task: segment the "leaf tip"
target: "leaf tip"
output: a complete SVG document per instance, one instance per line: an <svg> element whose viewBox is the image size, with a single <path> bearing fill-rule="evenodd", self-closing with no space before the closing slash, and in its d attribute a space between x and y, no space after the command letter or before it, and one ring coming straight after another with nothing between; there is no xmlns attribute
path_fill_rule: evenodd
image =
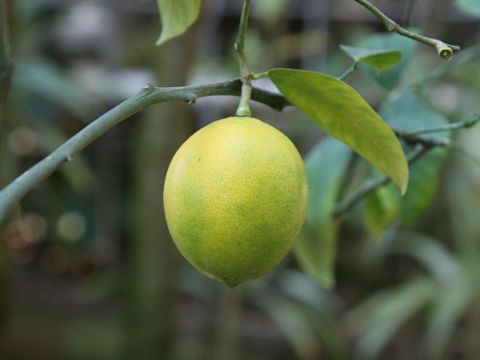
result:
<svg viewBox="0 0 480 360"><path fill-rule="evenodd" d="M395 182L399 188L402 196L405 195L408 189L409 178L409 174L408 167L405 176L400 180Z"/></svg>
<svg viewBox="0 0 480 360"><path fill-rule="evenodd" d="M165 43L172 38L170 37L165 36L163 32L162 32L155 44L156 47L159 47Z"/></svg>

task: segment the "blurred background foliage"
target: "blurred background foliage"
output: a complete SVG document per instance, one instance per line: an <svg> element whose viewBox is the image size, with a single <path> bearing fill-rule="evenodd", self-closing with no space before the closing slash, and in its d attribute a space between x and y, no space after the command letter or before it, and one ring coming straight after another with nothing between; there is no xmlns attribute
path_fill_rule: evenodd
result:
<svg viewBox="0 0 480 360"><path fill-rule="evenodd" d="M375 192L340 220L329 216L336 202L368 178L379 175L341 144L329 138L300 112L290 108L280 114L256 104L253 114L284 131L304 154L309 175L310 203L308 219L294 253L269 275L230 291L197 273L178 254L169 237L163 218L162 191L164 174L173 153L193 131L209 122L233 114L238 99L217 97L200 100L195 106L173 104L157 106L113 129L28 195L2 230L0 282L1 357L7 359L124 359L478 359L480 344L480 126L453 133L449 150L437 149L413 166L409 192L402 198L391 185ZM10 0L11 40L14 70L2 132L1 182L5 185L103 112L150 82L162 86L212 82L239 76L233 46L242 1L205 0L199 21L183 36L159 48L154 47L161 26L155 1L94 0L88 1L40 0ZM432 49L396 35L386 34L382 24L363 8L351 0L254 0L247 49L252 69L260 72L272 67L286 66L321 71L338 77L352 62L339 44L371 50L401 51L401 62L380 73L365 63L347 79L392 126L409 131L468 119L480 111L480 9L478 0L375 1L392 18L421 32L461 46L464 50L448 63L442 62ZM275 89L266 79L257 83L268 89Z"/></svg>

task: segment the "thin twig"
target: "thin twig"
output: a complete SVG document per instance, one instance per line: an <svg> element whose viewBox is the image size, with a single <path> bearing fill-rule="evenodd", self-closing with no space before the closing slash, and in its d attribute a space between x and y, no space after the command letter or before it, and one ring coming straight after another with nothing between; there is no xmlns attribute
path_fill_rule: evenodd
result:
<svg viewBox="0 0 480 360"><path fill-rule="evenodd" d="M450 60L453 56L453 51L459 51L460 47L456 45L448 44L440 40L428 37L422 35L416 34L402 27L383 13L383 12L374 5L367 0L353 0L355 1L363 6L367 9L379 19L385 26L389 32L395 32L403 36L410 38L414 40L431 46L435 48L438 54L442 59L446 60Z"/></svg>
<svg viewBox="0 0 480 360"><path fill-rule="evenodd" d="M390 183L391 179L388 177L382 177L382 178L371 180L366 181L358 190L346 196L340 203L336 205L332 213L333 216L338 218L351 210L370 193ZM428 153L432 149L436 146L431 146L419 145L418 147L410 152L407 157L407 160L410 165L414 164L416 161Z"/></svg>
<svg viewBox="0 0 480 360"><path fill-rule="evenodd" d="M28 192L88 145L119 123L133 115L157 103L179 101L193 103L199 98L208 96L225 95L240 96L242 83L240 79L227 82L205 85L164 88L148 86L137 94L126 100L98 118L84 128L45 158L29 169L0 191L0 221L4 220L12 206L23 198ZM252 99L265 104L280 111L289 104L281 95L260 89L254 88L252 94Z"/></svg>
<svg viewBox="0 0 480 360"><path fill-rule="evenodd" d="M451 131L470 128L474 126L480 122L480 115L476 115L474 118L469 120L448 124L441 126L416 130L407 133L412 136L430 133L443 132Z"/></svg>
<svg viewBox="0 0 480 360"><path fill-rule="evenodd" d="M432 137L420 136L417 131L410 132L398 129L392 128L397 137L401 138L407 143L411 145L422 144L420 145L435 147L435 146L444 147L448 146L450 144L450 140L448 138L442 139L437 139Z"/></svg>

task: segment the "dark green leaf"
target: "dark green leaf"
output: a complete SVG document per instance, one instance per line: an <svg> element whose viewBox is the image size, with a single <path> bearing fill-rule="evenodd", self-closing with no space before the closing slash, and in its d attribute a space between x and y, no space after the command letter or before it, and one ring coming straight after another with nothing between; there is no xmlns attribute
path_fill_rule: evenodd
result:
<svg viewBox="0 0 480 360"><path fill-rule="evenodd" d="M347 84L333 77L315 72L286 69L274 69L269 72L269 76L285 97L294 105L305 112L328 133L346 144L363 157L377 167L394 181L404 194L408 183L408 165L400 143L390 128L357 92Z"/></svg>
<svg viewBox="0 0 480 360"><path fill-rule="evenodd" d="M351 151L346 146L329 137L312 150L306 159L306 167L308 179L309 193L307 217L304 227L295 246L295 254L301 266L306 273L326 287L334 285L334 266L336 255L337 223L331 216L331 212L335 204L342 178L351 155Z"/></svg>
<svg viewBox="0 0 480 360"><path fill-rule="evenodd" d="M157 0L160 12L162 24L162 32L156 44L158 46L175 37L185 32L196 20L199 14L202 2L199 0Z"/></svg>
<svg viewBox="0 0 480 360"><path fill-rule="evenodd" d="M439 174L447 152L446 149L438 148L432 151L414 164L411 168L411 179L408 193L404 197L399 199L400 207L400 217L403 222L409 224L413 223L419 216L429 209L437 193Z"/></svg>
<svg viewBox="0 0 480 360"><path fill-rule="evenodd" d="M374 69L378 72L381 72L397 64L401 61L402 55L400 51L394 50L372 50L348 46L344 45L340 45L340 47L345 53L351 57L354 62L366 64Z"/></svg>
<svg viewBox="0 0 480 360"><path fill-rule="evenodd" d="M391 187L384 187L366 196L364 203L364 219L365 225L370 235L375 239L379 239L385 230L394 222L398 215L398 203L392 199L396 199L395 194L390 194L391 190Z"/></svg>
<svg viewBox="0 0 480 360"><path fill-rule="evenodd" d="M364 73L375 81L384 88L390 90L397 86L405 69L413 54L416 43L412 40L397 34L376 34L366 39L361 45L362 48L373 50L389 50L400 51L402 55L401 60L397 65L386 70L379 74L375 70L368 66L362 66L361 68Z"/></svg>

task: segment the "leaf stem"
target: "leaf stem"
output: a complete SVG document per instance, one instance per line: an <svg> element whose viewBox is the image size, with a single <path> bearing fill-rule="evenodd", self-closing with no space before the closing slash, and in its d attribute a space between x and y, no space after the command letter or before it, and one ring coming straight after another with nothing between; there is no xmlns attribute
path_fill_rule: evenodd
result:
<svg viewBox="0 0 480 360"><path fill-rule="evenodd" d="M124 101L92 122L42 160L14 180L0 191L0 222L4 220L12 206L24 197L28 192L74 156L99 137L115 126L131 116L157 103L179 101L194 103L198 98L219 95L228 95L237 96L241 94L242 83L240 78L226 82L204 85L163 88L148 86L143 89L137 94ZM289 104L282 95L253 87L252 99L260 102L280 111Z"/></svg>
<svg viewBox="0 0 480 360"><path fill-rule="evenodd" d="M470 128L474 126L480 122L480 115L476 115L473 119L468 120L444 125L442 126L421 129L409 132L407 133L410 135L419 135L429 133L442 132L451 131Z"/></svg>
<svg viewBox="0 0 480 360"><path fill-rule="evenodd" d="M242 10L237 38L235 42L235 49L237 53L240 69L240 74L243 85L241 95L240 102L237 110L236 115L242 117L248 117L252 115L250 107L250 103L252 88L251 81L253 77L247 62L245 50L245 38L248 26L248 19L250 4L250 0L244 0Z"/></svg>
<svg viewBox="0 0 480 360"><path fill-rule="evenodd" d="M358 65L358 62L354 61L351 65L343 74L338 77L338 80L344 81L347 77L355 71Z"/></svg>
<svg viewBox="0 0 480 360"><path fill-rule="evenodd" d="M389 32L395 32L405 37L407 37L435 48L439 57L445 60L450 60L453 56L453 51L459 51L460 47L456 45L448 44L440 40L428 37L422 35L416 34L402 27L383 13L383 12L374 5L367 0L353 0L355 1L363 6L367 9L379 19L385 26Z"/></svg>

